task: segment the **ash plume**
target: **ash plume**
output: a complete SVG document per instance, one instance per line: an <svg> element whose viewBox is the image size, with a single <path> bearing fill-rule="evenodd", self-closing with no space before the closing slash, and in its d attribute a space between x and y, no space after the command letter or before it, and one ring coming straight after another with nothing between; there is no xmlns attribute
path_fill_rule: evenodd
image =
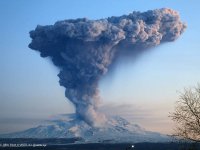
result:
<svg viewBox="0 0 200 150"><path fill-rule="evenodd" d="M85 18L77 19L71 19L57 22L53 25L42 26L38 25L35 30L29 32L32 42L28 45L32 49L40 52L41 57L50 57L54 65L60 69L58 76L60 79L60 85L66 87L65 96L75 105L77 116L84 120L87 124L94 126L102 125L106 119L105 116L97 111L98 105L100 98L98 87L98 82L101 77L105 75L113 61L118 55L122 55L124 50L126 53L126 49L139 52L143 49L147 49L160 44L160 43L174 41L182 34L187 25L181 22L179 15L176 11L170 9L164 8L162 9L151 10L143 13L139 12L133 12L128 15L124 15L119 17L110 17L105 19L93 20L89 20Z"/></svg>

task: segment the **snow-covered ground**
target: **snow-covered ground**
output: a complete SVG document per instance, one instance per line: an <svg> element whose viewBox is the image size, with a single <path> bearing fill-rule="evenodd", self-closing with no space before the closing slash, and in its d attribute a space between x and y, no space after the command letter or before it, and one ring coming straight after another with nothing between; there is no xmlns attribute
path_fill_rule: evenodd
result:
<svg viewBox="0 0 200 150"><path fill-rule="evenodd" d="M143 128L136 124L128 122L128 121L123 118L119 116L114 116L109 118L106 123L105 126L101 127L98 128L89 126L88 124L83 121L79 119L73 114L70 114L66 115L62 115L62 117L54 119L49 120L48 123L20 132L13 133L9 134L0 135L0 137L5 138L75 138L80 137L82 140L82 142L87 142L91 143L95 142L167 142L171 140L168 136L155 132L147 131Z"/></svg>

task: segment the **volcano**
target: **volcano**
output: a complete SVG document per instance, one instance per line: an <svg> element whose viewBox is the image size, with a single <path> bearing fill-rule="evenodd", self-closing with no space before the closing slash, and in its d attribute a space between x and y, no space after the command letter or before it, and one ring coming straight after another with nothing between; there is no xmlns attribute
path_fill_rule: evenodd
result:
<svg viewBox="0 0 200 150"><path fill-rule="evenodd" d="M110 117L105 125L105 126L97 128L89 125L85 122L84 121L77 118L75 114L64 114L66 115L61 115L59 118L48 120L45 124L19 132L12 133L8 134L4 134L0 135L1 138L77 138L81 140L78 142L96 143L107 142L111 143L128 142L132 142L136 143L141 142L169 142L171 138L167 136L156 132L148 131L136 124L130 122L123 118L119 116L114 116Z"/></svg>

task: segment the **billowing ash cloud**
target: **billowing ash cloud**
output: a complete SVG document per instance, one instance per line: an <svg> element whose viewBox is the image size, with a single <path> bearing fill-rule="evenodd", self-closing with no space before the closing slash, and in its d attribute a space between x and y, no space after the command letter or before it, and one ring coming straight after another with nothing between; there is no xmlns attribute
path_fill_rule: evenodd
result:
<svg viewBox="0 0 200 150"><path fill-rule="evenodd" d="M100 98L98 88L98 81L102 75L106 74L109 66L118 55L119 54L124 54L118 51L126 51L126 48L133 51L139 51L144 48L146 49L158 45L163 42L173 41L179 37L186 27L180 20L179 14L172 9L161 9L151 10L143 13L139 12L133 12L128 15L124 15L119 17L113 17L97 20L89 20L85 18L79 19L73 19L56 22L54 25L40 26L38 25L35 30L31 31L30 34L32 41L29 45L30 48L40 52L41 57L50 57L55 65L60 68L60 72L58 75L60 79L60 85L66 88L65 96L75 105L77 115L89 124L95 126L102 124L106 119L104 115L99 113L96 111Z"/></svg>

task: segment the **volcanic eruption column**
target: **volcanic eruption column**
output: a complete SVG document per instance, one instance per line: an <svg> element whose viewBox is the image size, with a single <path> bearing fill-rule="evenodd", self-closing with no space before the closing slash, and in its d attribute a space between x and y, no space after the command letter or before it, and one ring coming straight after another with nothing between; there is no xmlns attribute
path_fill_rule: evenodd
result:
<svg viewBox="0 0 200 150"><path fill-rule="evenodd" d="M57 22L53 25L42 26L38 25L35 30L29 32L32 41L29 45L30 48L40 52L41 57L50 57L54 65L60 69L60 73L58 75L60 79L60 85L66 87L65 96L75 105L77 116L90 125L95 126L101 126L107 118L105 116L97 111L98 103L100 99L98 88L98 81L102 75L106 74L109 66L118 55L120 51L124 52L127 46L129 50L140 52L143 49L147 49L156 46L163 42L168 42L176 40L179 37L186 27L186 25L180 21L179 14L173 10L164 8L162 9L151 10L143 13L139 12L133 12L128 15L124 15L119 17L110 17L105 19L95 20L89 20L85 18L79 19L71 19Z"/></svg>

